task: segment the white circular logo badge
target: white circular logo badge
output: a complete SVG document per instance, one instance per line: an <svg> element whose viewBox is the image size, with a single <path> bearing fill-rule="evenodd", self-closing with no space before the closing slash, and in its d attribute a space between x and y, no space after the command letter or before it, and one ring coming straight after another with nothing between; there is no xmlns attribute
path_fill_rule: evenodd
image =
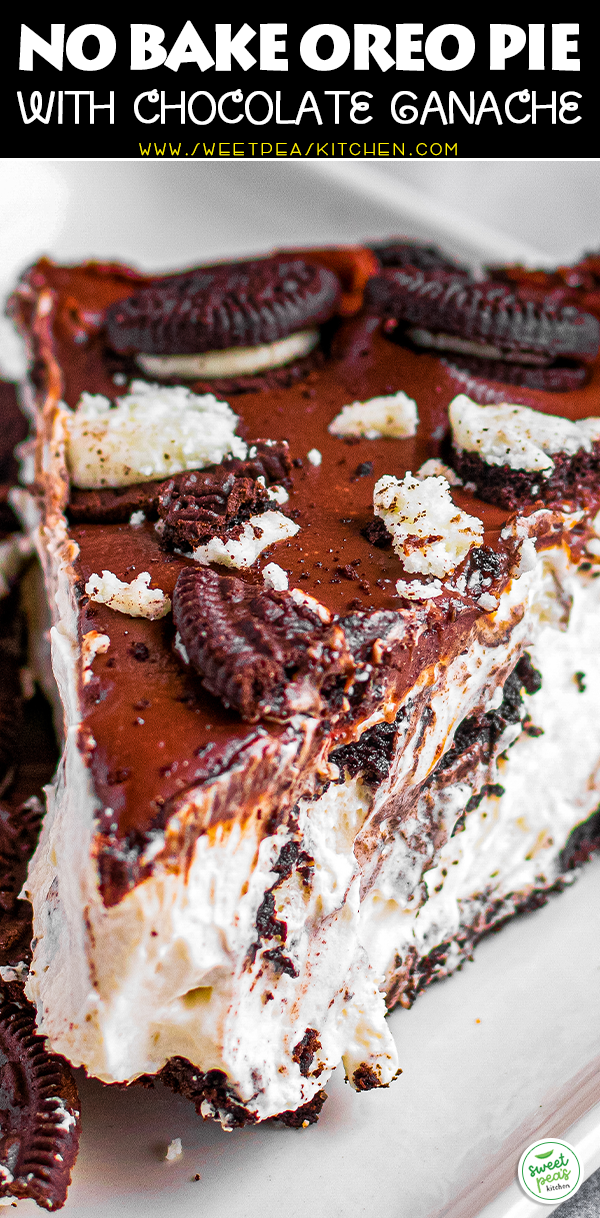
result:
<svg viewBox="0 0 600 1218"><path fill-rule="evenodd" d="M554 1205L573 1195L579 1188L583 1180L583 1173L580 1161L573 1147L565 1141L547 1139L530 1144L521 1157L518 1169L518 1180L525 1193L530 1197L545 1205Z"/></svg>

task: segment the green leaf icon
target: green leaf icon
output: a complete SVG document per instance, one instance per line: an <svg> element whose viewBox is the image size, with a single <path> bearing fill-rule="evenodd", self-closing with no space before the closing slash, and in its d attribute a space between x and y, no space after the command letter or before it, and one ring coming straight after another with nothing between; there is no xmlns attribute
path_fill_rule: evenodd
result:
<svg viewBox="0 0 600 1218"><path fill-rule="evenodd" d="M549 1151L535 1156L538 1159L546 1159L550 1157L553 1153L553 1149Z"/></svg>

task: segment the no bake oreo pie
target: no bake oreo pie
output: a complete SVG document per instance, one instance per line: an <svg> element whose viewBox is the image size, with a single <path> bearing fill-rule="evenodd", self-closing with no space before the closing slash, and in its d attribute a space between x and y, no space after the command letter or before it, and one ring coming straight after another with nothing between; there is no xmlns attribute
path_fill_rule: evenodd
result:
<svg viewBox="0 0 600 1218"><path fill-rule="evenodd" d="M53 665L64 709L65 747L27 887L34 907L36 945L27 990L51 1047L110 1083L158 1075L226 1127L276 1117L298 1126L317 1119L329 1074L340 1060L356 1090L389 1085L399 1069L385 1011L461 964L481 935L517 911L537 906L592 849L598 838L600 534L598 321L585 306L511 287L502 277L482 282L436 251L397 241L363 250L297 252L154 279L116 264L59 267L44 259L27 273L13 299L13 313L31 348L28 401L37 421L38 540L53 617Z"/></svg>

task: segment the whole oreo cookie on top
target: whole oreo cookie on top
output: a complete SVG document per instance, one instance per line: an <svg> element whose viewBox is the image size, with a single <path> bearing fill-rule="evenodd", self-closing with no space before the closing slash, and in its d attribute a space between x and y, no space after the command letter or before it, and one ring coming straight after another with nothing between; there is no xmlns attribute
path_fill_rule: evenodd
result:
<svg viewBox="0 0 600 1218"><path fill-rule="evenodd" d="M450 362L491 379L553 391L573 390L586 382L586 365L596 357L600 341L600 325L594 316L555 297L517 291L508 284L490 280L479 283L469 282L461 275L439 268L423 270L410 264L401 267L385 268L367 286L365 301L367 310L381 315L388 320L390 337L447 358Z"/></svg>
<svg viewBox="0 0 600 1218"><path fill-rule="evenodd" d="M107 310L105 321L108 342L115 351L125 354L193 354L273 343L295 332L319 325L332 317L341 294L340 282L336 274L322 265L282 254L265 259L203 267L181 274L159 279Z"/></svg>

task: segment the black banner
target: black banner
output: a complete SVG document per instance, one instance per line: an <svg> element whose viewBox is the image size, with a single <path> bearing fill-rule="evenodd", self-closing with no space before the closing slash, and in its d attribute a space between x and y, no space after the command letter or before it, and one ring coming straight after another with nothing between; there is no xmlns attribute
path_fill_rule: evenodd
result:
<svg viewBox="0 0 600 1218"><path fill-rule="evenodd" d="M7 155L25 157L186 159L263 158L508 158L595 158L598 150L595 91L591 78L595 40L591 19L558 23L418 22L389 23L375 11L371 23L244 20L214 22L185 15L155 23L122 21L54 23L32 15L26 22L6 21L5 59L9 60L2 83Z"/></svg>

